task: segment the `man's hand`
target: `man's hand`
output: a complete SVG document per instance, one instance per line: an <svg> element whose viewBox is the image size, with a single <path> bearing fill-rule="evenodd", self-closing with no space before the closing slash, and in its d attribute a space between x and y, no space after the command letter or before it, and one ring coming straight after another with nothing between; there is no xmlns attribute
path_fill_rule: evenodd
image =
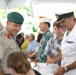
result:
<svg viewBox="0 0 76 75"><path fill-rule="evenodd" d="M60 46L56 44L54 44L55 50L61 51L60 50Z"/></svg>
<svg viewBox="0 0 76 75"><path fill-rule="evenodd" d="M54 75L63 75L65 71L64 67L60 67L56 70L58 71L55 71Z"/></svg>
<svg viewBox="0 0 76 75"><path fill-rule="evenodd" d="M48 60L46 61L47 65L52 63L53 64L54 64L54 60L52 59L50 60Z"/></svg>
<svg viewBox="0 0 76 75"><path fill-rule="evenodd" d="M54 59L52 57L48 56L47 55L47 59L46 63L48 64L55 63Z"/></svg>

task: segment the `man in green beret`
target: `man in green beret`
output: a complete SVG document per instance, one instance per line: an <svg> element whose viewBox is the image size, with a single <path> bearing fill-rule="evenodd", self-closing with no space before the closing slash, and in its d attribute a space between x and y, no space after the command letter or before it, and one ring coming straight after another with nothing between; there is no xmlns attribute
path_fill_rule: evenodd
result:
<svg viewBox="0 0 76 75"><path fill-rule="evenodd" d="M14 37L21 29L21 27L23 23L24 19L22 15L20 13L16 12L12 12L8 14L7 17L6 27L1 31L0 32L0 75L10 75L10 72L7 66L7 58L10 53L20 51L20 50L16 42Z"/></svg>

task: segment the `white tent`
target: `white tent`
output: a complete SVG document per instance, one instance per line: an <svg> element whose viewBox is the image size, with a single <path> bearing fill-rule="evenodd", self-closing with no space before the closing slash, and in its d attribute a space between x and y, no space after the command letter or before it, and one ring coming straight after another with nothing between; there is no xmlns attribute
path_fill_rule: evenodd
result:
<svg viewBox="0 0 76 75"><path fill-rule="evenodd" d="M9 9L21 6L25 6L28 2L30 0L0 0L0 9L7 9L8 8Z"/></svg>
<svg viewBox="0 0 76 75"><path fill-rule="evenodd" d="M44 15L47 14L51 16L53 16L50 14L54 14L58 12L62 12L63 10L63 12L67 10L75 10L76 8L76 0L31 0L31 13L32 17L36 17L40 15Z"/></svg>

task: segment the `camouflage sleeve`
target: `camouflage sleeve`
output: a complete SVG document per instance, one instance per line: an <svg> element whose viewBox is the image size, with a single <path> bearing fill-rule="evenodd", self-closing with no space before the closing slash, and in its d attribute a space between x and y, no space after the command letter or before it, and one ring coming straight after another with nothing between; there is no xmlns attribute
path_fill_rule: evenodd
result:
<svg viewBox="0 0 76 75"><path fill-rule="evenodd" d="M3 57L4 53L4 52L2 43L0 41L0 62Z"/></svg>
<svg viewBox="0 0 76 75"><path fill-rule="evenodd" d="M2 59L4 54L3 51L2 43L0 41L0 75L4 75L1 64L1 59Z"/></svg>

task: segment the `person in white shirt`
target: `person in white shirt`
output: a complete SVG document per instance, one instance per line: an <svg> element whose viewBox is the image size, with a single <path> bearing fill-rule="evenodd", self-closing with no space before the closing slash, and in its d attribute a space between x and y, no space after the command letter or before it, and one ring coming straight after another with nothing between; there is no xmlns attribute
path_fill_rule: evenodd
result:
<svg viewBox="0 0 76 75"><path fill-rule="evenodd" d="M73 12L67 12L69 13L57 14L56 15L57 19L56 23L60 23L62 27L63 25L66 29L66 32L65 32L61 45L61 49L62 57L61 68L60 66L54 74L55 75L76 75L76 25L75 21L74 14Z"/></svg>

